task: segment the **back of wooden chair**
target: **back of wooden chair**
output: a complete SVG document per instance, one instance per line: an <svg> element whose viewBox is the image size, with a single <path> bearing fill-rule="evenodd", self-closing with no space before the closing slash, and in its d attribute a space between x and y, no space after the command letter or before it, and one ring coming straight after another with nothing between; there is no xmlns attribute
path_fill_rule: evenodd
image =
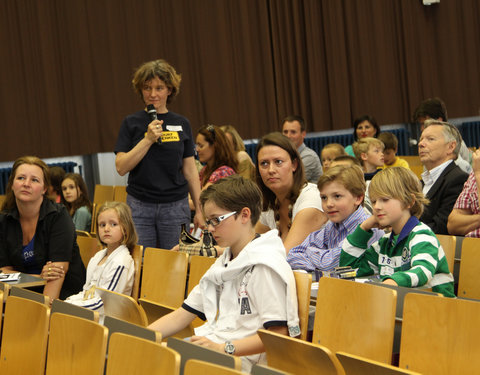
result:
<svg viewBox="0 0 480 375"><path fill-rule="evenodd" d="M448 263L449 269L449 270L453 275L455 257L456 243L456 237L451 235L436 235L443 249Z"/></svg>
<svg viewBox="0 0 480 375"><path fill-rule="evenodd" d="M162 338L160 333L147 328L146 327L127 322L127 321L119 319L109 316L105 316L103 325L108 328L109 339L113 333L118 332L141 338L147 340L154 342L161 342Z"/></svg>
<svg viewBox="0 0 480 375"><path fill-rule="evenodd" d="M334 352L343 351L358 355L385 363L391 363L394 332L396 305L396 291L371 284L366 284L328 277L322 277L319 282L312 343L325 346Z"/></svg>
<svg viewBox="0 0 480 375"><path fill-rule="evenodd" d="M95 187L92 211L92 223L91 232L96 234L97 214L98 210L102 204L108 201L114 201L114 186L104 185L97 184Z"/></svg>
<svg viewBox="0 0 480 375"><path fill-rule="evenodd" d="M90 260L96 253L100 250L101 246L96 237L77 236L77 243L79 247L80 253L84 266L87 267Z"/></svg>
<svg viewBox="0 0 480 375"><path fill-rule="evenodd" d="M399 368L398 367L389 365L362 357L343 352L337 352L336 355L340 362L344 370L346 375L420 375L419 373Z"/></svg>
<svg viewBox="0 0 480 375"><path fill-rule="evenodd" d="M114 186L114 199L112 200L116 201L126 203L127 194L126 190L126 186Z"/></svg>
<svg viewBox="0 0 480 375"><path fill-rule="evenodd" d="M474 238L466 237L463 241L462 246L458 290L457 296L462 297L476 299L480 299L480 279L478 275L478 267L480 260L480 238Z"/></svg>
<svg viewBox="0 0 480 375"><path fill-rule="evenodd" d="M77 237L93 237L90 232L85 231L76 229L76 233Z"/></svg>
<svg viewBox="0 0 480 375"><path fill-rule="evenodd" d="M305 340L307 339L308 329L308 325L310 305L310 301L312 280L312 275L308 273L298 272L294 272L296 287L298 307L298 314L300 322L300 328L301 330L300 339Z"/></svg>
<svg viewBox="0 0 480 375"><path fill-rule="evenodd" d="M421 176L424 170L422 165L409 165L410 168L419 179L421 179Z"/></svg>
<svg viewBox="0 0 480 375"><path fill-rule="evenodd" d="M22 288L16 286L12 286L10 290L10 295L13 296L19 297L32 300L33 301L44 304L48 306L49 306L49 297L37 292L30 290Z"/></svg>
<svg viewBox="0 0 480 375"><path fill-rule="evenodd" d="M478 353L478 339L480 335L480 325L478 321L480 314L480 303L476 301L449 298L410 293L405 297L400 354L400 367L424 374L468 374L475 373L480 367L480 357Z"/></svg>
<svg viewBox="0 0 480 375"><path fill-rule="evenodd" d="M317 374L331 375L344 374L338 360L328 348L321 345L315 345L305 341L261 329L258 333L265 348L268 365L277 369L295 374L310 375L319 375Z"/></svg>
<svg viewBox="0 0 480 375"><path fill-rule="evenodd" d="M176 310L175 308L169 307L155 302L140 298L139 303L146 313L148 324L151 324L158 319ZM193 325L191 324L179 332L178 332L172 337L180 338L184 338L191 337L194 333Z"/></svg>
<svg viewBox="0 0 480 375"><path fill-rule="evenodd" d="M104 306L105 315L111 316L135 324L142 326L147 326L147 318L144 310L132 297L102 288L96 288L96 290L102 299Z"/></svg>
<svg viewBox="0 0 480 375"><path fill-rule="evenodd" d="M167 374L178 375L180 366L180 355L170 348L165 347L160 344L137 337L132 336L122 333L117 332L112 334L109 345L107 368L106 375L129 374L139 374L160 375Z"/></svg>
<svg viewBox="0 0 480 375"><path fill-rule="evenodd" d="M184 253L154 248L147 248L145 249L141 288L141 297L173 308L180 307L184 300L187 274L188 264L188 255Z"/></svg>
<svg viewBox="0 0 480 375"><path fill-rule="evenodd" d="M10 288L11 288L9 284L2 282L0 282L0 291L4 292L3 293L3 297L4 298L0 299L0 304L2 301L5 302L10 292Z"/></svg>
<svg viewBox="0 0 480 375"><path fill-rule="evenodd" d="M76 374L103 375L104 371L108 330L107 328L93 321L66 314L56 313L51 316L46 372L46 375L56 375L60 374L65 375Z"/></svg>
<svg viewBox="0 0 480 375"><path fill-rule="evenodd" d="M200 374L219 375L244 375L244 373L240 371L219 365L199 360L191 359L186 362L184 370L184 375L196 375Z"/></svg>
<svg viewBox="0 0 480 375"><path fill-rule="evenodd" d="M135 245L135 246L131 254L134 261L134 266L135 270L134 281L132 289L132 298L136 301L138 301L140 290L141 275L142 271L143 255L143 246L139 245Z"/></svg>
<svg viewBox="0 0 480 375"><path fill-rule="evenodd" d="M216 260L216 258L207 257L194 255L189 258L190 264L188 282L188 289L187 294L189 294L192 290L199 282L202 277L205 273L211 266Z"/></svg>
<svg viewBox="0 0 480 375"><path fill-rule="evenodd" d="M291 373L289 373L275 369L271 367L264 365L254 364L251 370L251 375L288 375Z"/></svg>
<svg viewBox="0 0 480 375"><path fill-rule="evenodd" d="M173 337L167 339L167 346L179 353L181 357L180 372L181 375L184 373L184 368L187 361L191 359L196 359L205 361L241 371L241 360L239 357L233 356L200 346L184 340Z"/></svg>
<svg viewBox="0 0 480 375"><path fill-rule="evenodd" d="M47 347L50 309L44 304L27 299L13 296L9 296L6 303L0 357L0 374L34 374L43 375L45 368L45 362Z"/></svg>
<svg viewBox="0 0 480 375"><path fill-rule="evenodd" d="M66 314L76 316L84 319L91 320L97 322L99 321L99 312L95 311L79 306L57 299L52 302L51 309L51 314L58 313Z"/></svg>

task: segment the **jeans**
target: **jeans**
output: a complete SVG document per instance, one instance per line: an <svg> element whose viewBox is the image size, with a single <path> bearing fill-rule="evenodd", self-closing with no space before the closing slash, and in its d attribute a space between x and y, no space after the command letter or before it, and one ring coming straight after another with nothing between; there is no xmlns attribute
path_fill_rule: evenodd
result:
<svg viewBox="0 0 480 375"><path fill-rule="evenodd" d="M127 197L127 203L130 207L132 211L132 216L139 239L138 244L148 247L152 247L164 249L170 249L179 243L179 239L182 223L189 229L190 217L190 210L188 202L188 197L179 201L166 203L149 203L141 201L129 195Z"/></svg>

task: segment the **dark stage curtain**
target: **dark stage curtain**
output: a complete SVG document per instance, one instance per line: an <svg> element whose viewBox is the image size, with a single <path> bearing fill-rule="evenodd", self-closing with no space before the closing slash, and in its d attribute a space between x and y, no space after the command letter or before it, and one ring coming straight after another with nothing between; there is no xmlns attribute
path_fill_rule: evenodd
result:
<svg viewBox="0 0 480 375"><path fill-rule="evenodd" d="M440 4L425 7L420 0L144 0L6 0L0 2L0 47L1 55L0 110L2 117L0 144L1 160L12 160L23 154L33 154L43 157L86 154L112 151L122 118L143 107L130 85L133 70L144 61L165 57L183 76L180 95L168 108L189 118L195 131L204 123L235 125L243 138L255 138L278 128L283 116L295 113L305 116L310 132L349 128L354 118L367 113L375 116L380 124L408 122L415 106L426 97L439 96L446 102L450 117L479 115L480 102L480 0L441 0Z"/></svg>

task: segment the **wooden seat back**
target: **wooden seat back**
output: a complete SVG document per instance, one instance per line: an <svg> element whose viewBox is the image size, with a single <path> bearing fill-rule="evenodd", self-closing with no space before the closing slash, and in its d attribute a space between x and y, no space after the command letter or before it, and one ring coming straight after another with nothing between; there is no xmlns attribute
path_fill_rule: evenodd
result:
<svg viewBox="0 0 480 375"><path fill-rule="evenodd" d="M473 238L467 237L463 240L462 247L460 267L458 289L457 297L476 299L480 300L480 279L478 276L478 267L480 260L480 238Z"/></svg>
<svg viewBox="0 0 480 375"><path fill-rule="evenodd" d="M333 375L344 374L338 360L329 349L321 345L315 345L308 342L265 330L261 329L258 333L265 348L268 365L274 368L294 374L311 375L316 375L320 374L329 375Z"/></svg>
<svg viewBox="0 0 480 375"><path fill-rule="evenodd" d="M468 374L475 373L480 367L480 357L478 353L478 337L480 337L480 326L477 322L480 315L480 303L476 301L449 298L410 293L405 296L399 367L425 374L445 375L450 374Z"/></svg>
<svg viewBox="0 0 480 375"><path fill-rule="evenodd" d="M103 301L105 314L128 322L142 326L147 326L147 318L144 310L132 297L102 288L96 288L96 290Z"/></svg>
<svg viewBox="0 0 480 375"><path fill-rule="evenodd" d="M46 375L71 375L76 374L103 375L105 366L105 361L108 329L105 327L93 321L70 315L60 313L56 313L51 316L46 372Z"/></svg>
<svg viewBox="0 0 480 375"><path fill-rule="evenodd" d="M308 273L298 272L294 272L295 281L296 285L297 301L298 305L298 313L300 324L300 331L301 329L300 339L305 340L307 339L308 330L308 326L310 306L310 302L312 279L312 275Z"/></svg>
<svg viewBox="0 0 480 375"><path fill-rule="evenodd" d="M436 235L436 236L440 243L443 249L448 263L449 269L449 270L453 275L455 258L456 244L456 237L451 235Z"/></svg>
<svg viewBox="0 0 480 375"><path fill-rule="evenodd" d="M312 343L328 347L332 352L343 351L358 355L385 363L391 363L394 333L396 304L396 291L371 284L367 284L327 277L322 277L319 282Z"/></svg>
<svg viewBox="0 0 480 375"><path fill-rule="evenodd" d="M188 265L188 255L184 253L161 249L153 248L145 248L141 288L141 298L146 299L168 306L175 308L180 307L184 300Z"/></svg>
<svg viewBox="0 0 480 375"><path fill-rule="evenodd" d="M246 374L240 371L219 365L199 360L191 359L186 362L184 370L184 375L196 375L200 374L219 375L242 375Z"/></svg>
<svg viewBox="0 0 480 375"><path fill-rule="evenodd" d="M84 319L91 320L97 322L99 321L99 312L95 311L79 306L57 299L52 302L51 309L51 314L57 313L61 313L75 316L80 317Z"/></svg>
<svg viewBox="0 0 480 375"><path fill-rule="evenodd" d="M93 237L81 236L77 236L77 242L82 260L85 267L87 267L90 260L101 248L101 246L97 238Z"/></svg>
<svg viewBox="0 0 480 375"><path fill-rule="evenodd" d="M180 355L172 349L165 347L158 343L118 332L111 334L109 345L107 368L106 375L129 374L138 374L161 375L167 374L178 375L180 367Z"/></svg>
<svg viewBox="0 0 480 375"><path fill-rule="evenodd" d="M366 358L343 352L337 352L336 355L340 362L345 372L345 375L421 375L418 373L403 369L372 360Z"/></svg>
<svg viewBox="0 0 480 375"><path fill-rule="evenodd" d="M0 374L24 374L43 375L45 368L45 362L47 347L49 320L50 311L46 304L36 302L32 300L14 296L9 296L6 302L0 356Z"/></svg>

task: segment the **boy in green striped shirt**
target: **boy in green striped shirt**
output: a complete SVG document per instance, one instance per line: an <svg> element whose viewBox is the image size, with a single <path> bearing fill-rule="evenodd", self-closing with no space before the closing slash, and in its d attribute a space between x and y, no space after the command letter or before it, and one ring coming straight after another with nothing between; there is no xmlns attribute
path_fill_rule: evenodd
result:
<svg viewBox="0 0 480 375"><path fill-rule="evenodd" d="M340 259L340 266L350 266L358 269L357 276L363 276L379 274L383 283L407 287L417 287L424 286L447 297L454 297L453 277L449 270L447 261L443 249L432 230L418 219L421 215L428 200L424 197L419 180L410 170L400 167L393 167L381 171L372 179L369 189L369 193L373 209L373 215L360 224L354 232L347 237L343 244ZM367 244L373 233L371 229L375 227L383 228L391 226L392 232L382 237L369 248Z"/></svg>

